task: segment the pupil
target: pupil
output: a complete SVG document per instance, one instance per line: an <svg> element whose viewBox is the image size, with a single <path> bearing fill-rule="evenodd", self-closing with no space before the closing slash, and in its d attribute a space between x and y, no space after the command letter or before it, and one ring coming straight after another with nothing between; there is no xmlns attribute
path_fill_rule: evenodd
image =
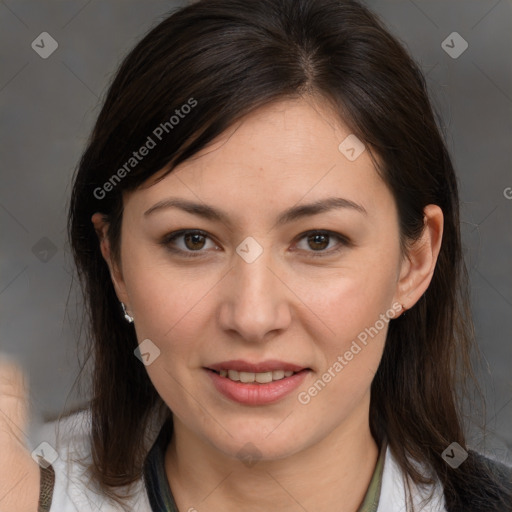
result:
<svg viewBox="0 0 512 512"><path fill-rule="evenodd" d="M311 247L314 249L323 249L328 246L328 235L318 234L309 237L309 242L313 241L313 244L319 244L322 246L320 247Z"/></svg>
<svg viewBox="0 0 512 512"><path fill-rule="evenodd" d="M197 234L187 234L189 235L185 235L185 239L187 247L190 249L201 249L204 245L204 239L203 235ZM192 240L192 245L200 244L200 247L194 246L195 247L190 247L188 243L188 242ZM201 245L201 240L199 239L203 239L202 242L203 242Z"/></svg>

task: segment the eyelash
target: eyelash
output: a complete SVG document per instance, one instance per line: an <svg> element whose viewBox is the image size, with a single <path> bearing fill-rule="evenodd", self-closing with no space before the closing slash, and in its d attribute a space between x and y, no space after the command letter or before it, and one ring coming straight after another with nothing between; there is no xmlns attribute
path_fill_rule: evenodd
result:
<svg viewBox="0 0 512 512"><path fill-rule="evenodd" d="M187 229L170 233L163 237L160 243L168 250L186 257L193 258L202 257L205 251L201 249L196 251L178 249L172 246L172 244L176 239L188 234L193 235L200 235L206 238L212 239L206 232L194 229ZM328 250L308 251L310 257L314 258L331 256L339 252L346 247L352 246L351 241L346 237L334 232L323 230L313 230L302 233L298 237L299 241L309 236L322 235L337 239L339 243L337 248Z"/></svg>

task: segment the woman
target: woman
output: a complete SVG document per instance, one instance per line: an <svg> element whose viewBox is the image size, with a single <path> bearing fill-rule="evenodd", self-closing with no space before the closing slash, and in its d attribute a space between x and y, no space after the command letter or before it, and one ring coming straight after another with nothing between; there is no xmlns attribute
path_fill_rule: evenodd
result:
<svg viewBox="0 0 512 512"><path fill-rule="evenodd" d="M404 50L368 10L355 1L311 0L204 0L174 13L150 32L125 59L112 84L77 172L70 205L69 234L90 317L94 370L91 408L67 419L56 434L46 431L60 458L41 466L40 509L63 510L137 510L360 511L512 511L511 471L466 448L459 394L471 373L469 358L472 343L464 264L461 256L457 184L452 164L434 118L421 72ZM22 463L21 450L11 457Z"/></svg>

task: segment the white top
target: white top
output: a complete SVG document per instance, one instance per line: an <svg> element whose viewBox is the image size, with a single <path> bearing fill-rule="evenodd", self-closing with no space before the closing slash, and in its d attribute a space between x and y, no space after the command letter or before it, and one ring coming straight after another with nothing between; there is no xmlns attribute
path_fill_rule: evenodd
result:
<svg viewBox="0 0 512 512"><path fill-rule="evenodd" d="M92 460L88 435L90 427L90 411L81 411L59 421L47 423L40 427L33 436L37 443L30 449L35 449L42 442L46 442L55 449L58 456L52 463L55 473L55 483L52 503L50 512L121 512L129 511L152 512L143 479L132 485L129 491L134 493L132 498L122 507L105 496L100 494L93 482L85 472L85 466L75 461L80 458L88 462ZM397 464L388 446L385 457L378 512L407 512L404 475ZM446 512L444 496L439 481L434 488L421 489L411 482L411 490L415 507L418 512ZM421 508L421 501L433 491L433 499ZM150 435L155 441L158 431L154 429ZM48 453L50 449L46 446L45 457L49 460Z"/></svg>

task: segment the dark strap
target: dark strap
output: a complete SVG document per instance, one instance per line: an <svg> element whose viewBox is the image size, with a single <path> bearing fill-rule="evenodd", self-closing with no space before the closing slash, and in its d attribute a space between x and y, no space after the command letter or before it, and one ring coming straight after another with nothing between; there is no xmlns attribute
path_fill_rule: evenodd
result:
<svg viewBox="0 0 512 512"><path fill-rule="evenodd" d="M173 429L172 418L166 421L161 429L159 434L148 454L144 466L144 479L149 501L153 512L179 512L173 496L164 470L165 464L164 458L166 449L172 436Z"/></svg>
<svg viewBox="0 0 512 512"><path fill-rule="evenodd" d="M55 482L55 472L51 464L44 467L41 461L39 465L40 469L40 490L38 506L38 512L49 512L51 507L52 501Z"/></svg>

